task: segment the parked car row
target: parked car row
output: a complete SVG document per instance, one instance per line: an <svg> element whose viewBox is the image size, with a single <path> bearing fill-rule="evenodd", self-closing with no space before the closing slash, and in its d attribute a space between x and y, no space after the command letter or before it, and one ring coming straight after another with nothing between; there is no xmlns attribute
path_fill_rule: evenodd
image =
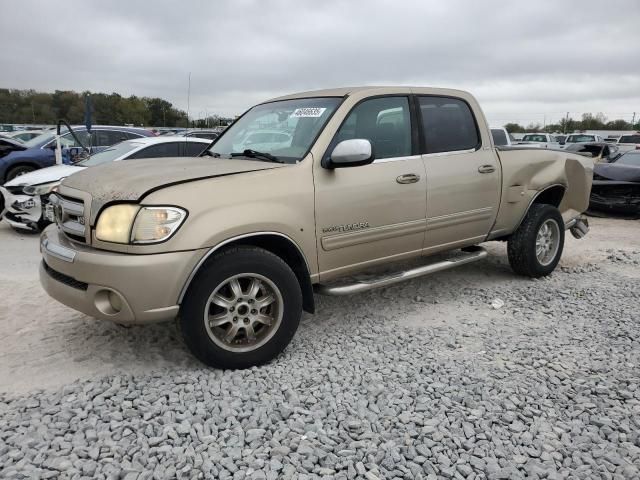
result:
<svg viewBox="0 0 640 480"><path fill-rule="evenodd" d="M48 201L49 194L53 192L64 178L90 167L113 161L129 160L145 158L184 157L198 156L212 142L208 139L192 137L163 136L161 137L140 137L118 143L100 151L79 162L54 166L29 172L13 177L0 188L0 193L5 207L4 218L13 228L37 232L53 221L53 214Z"/></svg>
<svg viewBox="0 0 640 480"><path fill-rule="evenodd" d="M13 148L2 151L0 158L0 183L4 183L16 177L38 169L53 166L55 162L55 154L57 131L50 130L23 143L14 144ZM107 126L93 126L89 136L85 126L72 126L73 133L65 129L59 138L62 149L62 155L65 163L71 163L89 149L92 154L124 140L154 136L149 130L138 128Z"/></svg>

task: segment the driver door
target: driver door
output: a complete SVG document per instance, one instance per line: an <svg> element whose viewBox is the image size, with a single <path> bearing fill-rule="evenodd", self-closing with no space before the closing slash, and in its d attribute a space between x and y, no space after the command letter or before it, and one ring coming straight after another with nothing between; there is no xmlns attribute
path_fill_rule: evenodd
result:
<svg viewBox="0 0 640 480"><path fill-rule="evenodd" d="M426 230L426 178L424 166L414 141L412 116L408 96L387 96L366 99L356 105L348 115L333 140L326 154L328 155L340 141L357 138L368 139L373 146L374 162L363 166L330 169L320 168L315 171L316 217L316 234L320 279L324 281L376 264L420 255Z"/></svg>

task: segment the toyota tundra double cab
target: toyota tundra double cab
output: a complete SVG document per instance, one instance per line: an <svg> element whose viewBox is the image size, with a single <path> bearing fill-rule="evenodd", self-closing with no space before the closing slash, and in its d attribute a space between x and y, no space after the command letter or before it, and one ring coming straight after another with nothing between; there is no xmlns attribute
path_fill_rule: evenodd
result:
<svg viewBox="0 0 640 480"><path fill-rule="evenodd" d="M40 279L45 290L57 300L88 315L122 324L139 324L177 319L188 348L206 364L226 368L245 368L269 361L286 347L296 331L303 311L314 313L314 294L338 295L353 294L476 261L488 254L479 244L493 240L508 241L508 260L516 273L534 278L550 274L561 260L566 230L581 238L589 229L581 213L587 209L593 173L592 159L566 152L523 147L495 147L485 118L473 95L459 90L403 87L361 87L306 92L269 100L250 109L221 134L200 157L177 160L169 158L110 163L68 176L51 197L56 221L42 233Z"/></svg>

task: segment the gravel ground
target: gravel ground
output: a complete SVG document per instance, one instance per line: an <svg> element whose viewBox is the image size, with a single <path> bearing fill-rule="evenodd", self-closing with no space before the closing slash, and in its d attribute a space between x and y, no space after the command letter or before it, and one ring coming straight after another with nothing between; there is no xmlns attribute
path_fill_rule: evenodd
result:
<svg viewBox="0 0 640 480"><path fill-rule="evenodd" d="M481 262L391 288L346 298L319 298L319 314L305 317L293 344L272 364L244 371L218 371L202 367L189 356L171 324L125 329L87 318L49 300L36 286L37 238L15 235L0 224L1 272L0 335L4 340L0 353L0 478L232 478L236 479L317 478L467 478L640 478L640 221L594 219L590 236L580 242L569 237L560 269L544 280L516 278L507 267L504 244L490 244L491 257Z"/></svg>

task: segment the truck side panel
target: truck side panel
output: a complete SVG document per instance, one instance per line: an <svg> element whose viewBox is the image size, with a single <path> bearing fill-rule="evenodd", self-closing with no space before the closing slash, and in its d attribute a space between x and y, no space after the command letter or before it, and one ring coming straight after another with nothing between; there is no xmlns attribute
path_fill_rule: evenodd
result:
<svg viewBox="0 0 640 480"><path fill-rule="evenodd" d="M562 151L519 148L498 148L497 151L503 171L502 200L496 221L488 239L494 239L511 233L518 227L536 196L546 189L555 186L560 186L566 189L559 208L565 222L587 210L593 175L593 163L591 159Z"/></svg>

